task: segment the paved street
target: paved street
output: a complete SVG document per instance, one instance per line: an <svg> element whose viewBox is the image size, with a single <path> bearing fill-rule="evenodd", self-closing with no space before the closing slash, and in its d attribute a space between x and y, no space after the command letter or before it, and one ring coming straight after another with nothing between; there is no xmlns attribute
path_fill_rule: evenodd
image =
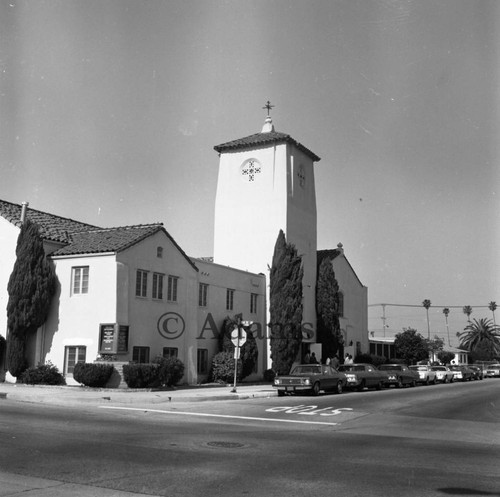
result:
<svg viewBox="0 0 500 497"><path fill-rule="evenodd" d="M148 403L81 403L68 406L21 402L7 398L0 400L0 435L3 441L0 456L0 496L124 496L143 495L166 496L291 496L298 495L393 496L500 495L499 461L500 445L500 382L494 379L471 383L348 393L340 395L266 397L227 401Z"/></svg>

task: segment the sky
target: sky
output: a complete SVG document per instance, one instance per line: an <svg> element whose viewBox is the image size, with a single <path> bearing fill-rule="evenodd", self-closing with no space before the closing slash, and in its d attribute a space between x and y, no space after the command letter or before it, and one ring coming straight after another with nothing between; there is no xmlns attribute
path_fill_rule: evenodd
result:
<svg viewBox="0 0 500 497"><path fill-rule="evenodd" d="M105 0L0 0L0 198L17 204L27 200L32 208L104 227L161 222L187 254L196 257L213 255L213 230L218 161L214 146L261 131L267 111L262 108L269 99L275 107L270 111L276 131L287 133L322 158L315 166L319 249L335 248L339 242L361 282L368 287L369 327L378 336L391 336L410 327L457 345L456 335L468 323L461 307L473 306L471 318L493 318L487 303L500 301L500 281L499 54L500 2L493 0ZM430 299L430 329L421 302ZM442 307L451 309L446 329Z"/></svg>

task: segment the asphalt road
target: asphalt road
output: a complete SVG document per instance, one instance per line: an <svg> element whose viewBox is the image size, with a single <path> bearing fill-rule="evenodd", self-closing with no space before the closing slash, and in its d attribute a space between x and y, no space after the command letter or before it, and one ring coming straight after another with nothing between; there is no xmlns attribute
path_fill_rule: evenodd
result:
<svg viewBox="0 0 500 497"><path fill-rule="evenodd" d="M500 380L489 379L482 382L348 393L315 397L290 396L237 401L192 403L145 406L79 406L74 409L0 400L0 496L46 497L155 495L160 496L371 496L500 496Z"/></svg>

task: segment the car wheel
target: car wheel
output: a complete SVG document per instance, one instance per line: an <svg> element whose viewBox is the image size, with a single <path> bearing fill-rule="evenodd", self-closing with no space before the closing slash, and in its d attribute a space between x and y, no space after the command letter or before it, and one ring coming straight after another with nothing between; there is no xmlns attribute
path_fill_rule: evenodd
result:
<svg viewBox="0 0 500 497"><path fill-rule="evenodd" d="M403 382L401 378L398 378L398 380L396 386L398 388L403 388L404 386Z"/></svg>
<svg viewBox="0 0 500 497"><path fill-rule="evenodd" d="M436 384L436 378L434 378L431 383L434 385Z"/></svg>
<svg viewBox="0 0 500 497"><path fill-rule="evenodd" d="M430 383L429 377L427 377L425 381L426 386L428 386Z"/></svg>
<svg viewBox="0 0 500 497"><path fill-rule="evenodd" d="M380 380L376 386L376 390L382 390L383 386L383 382L381 381Z"/></svg>
<svg viewBox="0 0 500 497"><path fill-rule="evenodd" d="M336 387L335 392L338 394L342 394L343 392L343 388L342 381L338 381Z"/></svg>
<svg viewBox="0 0 500 497"><path fill-rule="evenodd" d="M363 391L365 387L365 380L362 380L361 384L357 387L358 392L359 391Z"/></svg>
<svg viewBox="0 0 500 497"><path fill-rule="evenodd" d="M314 396L318 396L320 391L320 384L319 382L315 382L312 389L312 393Z"/></svg>
<svg viewBox="0 0 500 497"><path fill-rule="evenodd" d="M278 396L280 397L285 396L285 391L279 390L278 391Z"/></svg>
<svg viewBox="0 0 500 497"><path fill-rule="evenodd" d="M417 384L416 380L413 380L410 385L412 386L410 387L416 387L417 385Z"/></svg>

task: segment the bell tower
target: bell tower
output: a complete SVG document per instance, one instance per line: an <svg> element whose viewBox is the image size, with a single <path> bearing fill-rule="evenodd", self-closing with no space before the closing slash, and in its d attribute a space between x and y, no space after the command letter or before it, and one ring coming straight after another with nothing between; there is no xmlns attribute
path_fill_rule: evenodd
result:
<svg viewBox="0 0 500 497"><path fill-rule="evenodd" d="M314 163L321 159L287 134L275 131L270 112L273 106L267 101L267 116L261 132L215 146L220 158L215 206L214 262L244 270L265 274L269 281L269 275L275 243L281 228L285 234L287 242L294 244L303 259L304 274L303 281L303 323L310 323L309 328L316 329L315 295L316 277L317 221L314 174Z"/></svg>

